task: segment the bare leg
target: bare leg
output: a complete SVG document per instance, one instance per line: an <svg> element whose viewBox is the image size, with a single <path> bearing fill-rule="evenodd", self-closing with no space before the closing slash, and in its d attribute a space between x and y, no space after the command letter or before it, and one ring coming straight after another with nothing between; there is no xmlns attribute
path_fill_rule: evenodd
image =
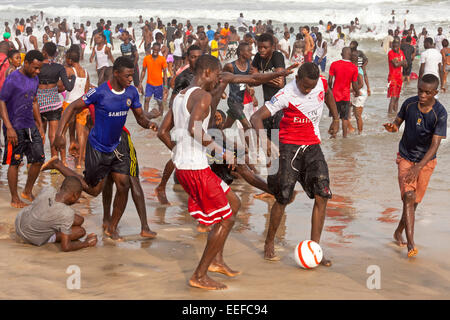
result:
<svg viewBox="0 0 450 320"><path fill-rule="evenodd" d="M349 121L346 119L342 119L342 123L343 137L345 138L347 137L348 129L348 125Z"/></svg>
<svg viewBox="0 0 450 320"><path fill-rule="evenodd" d="M140 219L141 225L141 233L140 233L142 237L151 238L155 238L158 233L151 231L151 230L148 224L147 217L145 201L143 190L138 177L130 177L131 191L133 202L134 202Z"/></svg>
<svg viewBox="0 0 450 320"><path fill-rule="evenodd" d="M77 122L75 126L76 130L79 147L79 154L76 161L76 168L81 168L83 163L84 163L86 150L87 137L89 133L89 132L85 126Z"/></svg>
<svg viewBox="0 0 450 320"><path fill-rule="evenodd" d="M311 240L312 240L318 243L320 242L321 233L323 229L324 222L326 214L327 199L321 196L315 195L315 200L313 209L312 213L311 226ZM331 260L326 259L324 255L320 264L327 266L331 266Z"/></svg>
<svg viewBox="0 0 450 320"><path fill-rule="evenodd" d="M22 208L28 205L20 199L18 193L17 188L18 176L18 172L19 166L17 165L10 165L8 169L8 183L11 195L11 206L15 208Z"/></svg>
<svg viewBox="0 0 450 320"><path fill-rule="evenodd" d="M281 222L282 217L285 211L286 204L280 204L277 200L273 206L271 211L269 224L268 231L265 242L264 253L264 259L272 261L277 261L281 259L275 255L274 246L274 241L277 230Z"/></svg>
<svg viewBox="0 0 450 320"><path fill-rule="evenodd" d="M144 102L144 109L147 113L149 109L149 107L150 97L145 97Z"/></svg>
<svg viewBox="0 0 450 320"><path fill-rule="evenodd" d="M157 187L155 188L155 192L158 199L161 204L169 204L165 193L166 185L175 168L174 164L173 164L172 160L169 160L166 164L163 173L161 180L161 181Z"/></svg>
<svg viewBox="0 0 450 320"><path fill-rule="evenodd" d="M267 185L266 181L265 181L258 175L257 175L252 171L250 169L247 165L243 164L239 165L236 165L236 170L242 177L247 182L251 185L265 192L265 193L272 194Z"/></svg>
<svg viewBox="0 0 450 320"><path fill-rule="evenodd" d="M357 122L358 134L361 134L363 130L363 122L362 117L363 107L355 107L354 105L354 111L355 117Z"/></svg>
<svg viewBox="0 0 450 320"><path fill-rule="evenodd" d="M228 268L224 262L219 267L219 263L225 242L235 221L235 216L240 207L240 199L230 190L227 195L231 207L233 211L232 217L215 224L212 230L210 231L205 249L198 266L196 269L189 282L190 286L211 290L218 290L225 289L228 287L208 277L207 273L208 269L213 261L216 261L212 268L221 268L221 271L227 270L227 272L235 272Z"/></svg>
<svg viewBox="0 0 450 320"><path fill-rule="evenodd" d="M113 189L113 184L114 182L111 176L111 174L109 174L106 179L103 189L102 193L103 213L103 231L106 231L110 224L111 220L111 208Z"/></svg>
<svg viewBox="0 0 450 320"><path fill-rule="evenodd" d="M22 193L22 197L31 201L33 201L34 197L32 193L33 187L36 180L39 175L42 164L43 163L33 163L28 170L28 175L25 187Z"/></svg>
<svg viewBox="0 0 450 320"><path fill-rule="evenodd" d="M407 242L408 253L408 257L412 257L417 255L418 251L415 247L414 238L414 234L415 212L415 198L416 196L414 191L408 191L403 196L403 213L405 217L405 226Z"/></svg>
<svg viewBox="0 0 450 320"><path fill-rule="evenodd" d="M111 222L108 227L105 233L112 238L110 239L121 241L122 239L119 235L117 231L117 227L120 220L126 207L127 202L128 198L128 193L130 186L129 176L113 172L111 174L113 179L116 186L116 194L114 199L112 215Z"/></svg>

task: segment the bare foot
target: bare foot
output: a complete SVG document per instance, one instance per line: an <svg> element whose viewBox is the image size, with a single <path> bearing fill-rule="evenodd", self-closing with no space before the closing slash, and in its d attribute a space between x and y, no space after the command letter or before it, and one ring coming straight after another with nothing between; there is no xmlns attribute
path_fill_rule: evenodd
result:
<svg viewBox="0 0 450 320"><path fill-rule="evenodd" d="M259 194L254 195L254 198L257 199L271 199L275 197L271 194L264 192Z"/></svg>
<svg viewBox="0 0 450 320"><path fill-rule="evenodd" d="M402 234L397 232L398 231L395 231L393 236L397 245L401 247L405 247L407 244L404 240Z"/></svg>
<svg viewBox="0 0 450 320"><path fill-rule="evenodd" d="M355 128L351 127L349 127L348 130L349 133L354 133L355 132Z"/></svg>
<svg viewBox="0 0 450 320"><path fill-rule="evenodd" d="M276 256L275 253L274 249L274 245L273 243L271 244L265 244L264 251L264 259L271 261L279 261L280 259L280 257Z"/></svg>
<svg viewBox="0 0 450 320"><path fill-rule="evenodd" d="M231 269L224 263L222 264L212 262L207 271L220 273L230 277L234 277L241 274L241 272L239 271L235 271Z"/></svg>
<svg viewBox="0 0 450 320"><path fill-rule="evenodd" d="M190 286L208 290L222 290L227 289L227 286L212 279L206 275L202 278L196 278L195 279L194 274L189 281Z"/></svg>
<svg viewBox="0 0 450 320"><path fill-rule="evenodd" d="M115 241L123 241L123 237L120 236L117 230L111 231L111 229L109 226L108 228L104 230L105 235L111 239Z"/></svg>
<svg viewBox="0 0 450 320"><path fill-rule="evenodd" d="M330 267L332 264L331 260L326 259L324 256L323 256L320 264L327 267Z"/></svg>
<svg viewBox="0 0 450 320"><path fill-rule="evenodd" d="M170 204L168 200L167 199L165 191L165 186L159 186L155 188L155 194L157 197L160 204L166 205Z"/></svg>
<svg viewBox="0 0 450 320"><path fill-rule="evenodd" d="M149 229L143 229L140 234L141 236L142 237L151 239L156 238L157 234L157 233L152 231Z"/></svg>
<svg viewBox="0 0 450 320"><path fill-rule="evenodd" d="M11 204L11 207L16 208L23 208L29 205L30 204L28 204L24 202L19 199L14 199L16 200L12 200L10 204Z"/></svg>
<svg viewBox="0 0 450 320"><path fill-rule="evenodd" d="M409 250L407 255L409 258L414 257L418 254L418 249L414 247L414 248Z"/></svg>
<svg viewBox="0 0 450 320"><path fill-rule="evenodd" d="M21 193L21 197L31 202L34 201L35 197L34 198L33 194L27 194L23 192Z"/></svg>
<svg viewBox="0 0 450 320"><path fill-rule="evenodd" d="M78 157L79 153L79 147L78 143L72 142L69 147L68 151L70 155L74 157Z"/></svg>
<svg viewBox="0 0 450 320"><path fill-rule="evenodd" d="M42 165L41 170L42 171L50 170L55 169L54 165L59 161L60 161L58 157L59 156L53 156L51 159Z"/></svg>
<svg viewBox="0 0 450 320"><path fill-rule="evenodd" d="M206 226L202 224L199 223L197 226L197 231L201 233L205 233L210 231L211 229L211 227L210 226Z"/></svg>

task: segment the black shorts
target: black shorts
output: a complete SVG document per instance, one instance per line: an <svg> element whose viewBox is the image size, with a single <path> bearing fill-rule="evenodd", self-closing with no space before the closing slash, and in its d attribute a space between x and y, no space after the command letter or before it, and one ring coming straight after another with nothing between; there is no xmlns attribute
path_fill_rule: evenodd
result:
<svg viewBox="0 0 450 320"><path fill-rule="evenodd" d="M45 113L41 113L41 117L42 121L59 121L61 118L62 112L62 108L58 108L60 109L44 112Z"/></svg>
<svg viewBox="0 0 450 320"><path fill-rule="evenodd" d="M18 143L16 146L12 146L12 144L8 143L6 135L6 131L4 131L5 145L3 160L3 164L18 165L22 162L23 156L25 154L27 158L27 163L43 163L45 160L45 156L43 142L39 130L35 127L36 128L23 129L15 130L18 138Z"/></svg>
<svg viewBox="0 0 450 320"><path fill-rule="evenodd" d="M273 175L269 175L267 180L269 189L273 192L277 201L281 204L287 204L292 197L295 185L297 181L301 184L303 189L309 198L313 199L315 195L330 199L332 195L329 185L329 178L328 167L323 154L319 145L311 145L306 147L306 149L302 149L304 146L280 143L280 155L278 172Z"/></svg>
<svg viewBox="0 0 450 320"><path fill-rule="evenodd" d="M281 110L268 118L263 120L263 125L269 139L270 140L272 141L272 135L271 130L279 130L279 125L282 119L284 114L283 110Z"/></svg>
<svg viewBox="0 0 450 320"><path fill-rule="evenodd" d="M135 150L130 137L127 132L123 131L122 132L119 144L114 152L107 153L101 152L93 148L88 139L86 146L85 166L84 177L86 182L89 186L94 187L110 173L114 172L134 177L139 176L139 169Z"/></svg>
<svg viewBox="0 0 450 320"><path fill-rule="evenodd" d="M228 99L227 102L229 109L228 107L227 114L228 116L236 120L241 120L246 118L246 117L244 113L244 108L243 103Z"/></svg>
<svg viewBox="0 0 450 320"><path fill-rule="evenodd" d="M408 64L406 68L405 66L403 69L403 76L410 76L410 75L412 71L412 63L410 64Z"/></svg>
<svg viewBox="0 0 450 320"><path fill-rule="evenodd" d="M350 101L338 101L340 102L336 102L337 110L340 117L340 119L348 119L350 115L350 108L351 106Z"/></svg>

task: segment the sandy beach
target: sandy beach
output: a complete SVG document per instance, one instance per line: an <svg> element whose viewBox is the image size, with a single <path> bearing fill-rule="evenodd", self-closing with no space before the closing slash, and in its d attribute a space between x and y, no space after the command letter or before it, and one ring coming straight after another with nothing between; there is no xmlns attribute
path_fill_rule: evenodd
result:
<svg viewBox="0 0 450 320"><path fill-rule="evenodd" d="M293 254L295 245L309 236L312 203L297 184L299 192L294 203L288 207L277 237L277 251L282 258L279 262L264 261L262 255L265 233L268 222L270 203L252 198L258 191L241 180L237 180L231 187L242 199L242 208L225 248L225 258L230 266L243 272L240 276L233 278L213 274L214 278L222 281L229 286L229 290L213 292L188 287L188 281L203 251L206 235L197 232L195 222L187 213L187 195L179 185L168 184L168 196L172 206L160 206L152 194L168 153L153 134L137 128L133 139L145 138L146 145L137 146L141 169L141 178L146 196L148 216L151 228L159 233L155 240L146 240L139 237L139 222L133 202L129 202L119 227L126 241L119 243L101 239L102 213L101 198L85 198L74 206L85 219L86 232L97 232L100 240L96 248L84 249L78 252L63 253L55 243L37 247L16 242L13 227L17 210L9 207L5 167L1 168L0 245L0 263L0 299L243 299L450 299L450 260L447 255L449 218L441 200L448 198L449 191L442 189L445 165L438 166L431 180L427 196L416 217L416 242L420 252L416 259L406 259L406 249L396 247L392 240L392 235L399 217L401 208L393 158L397 142L389 136L366 144L359 137L353 136L346 140L324 141L323 146L329 165L334 197L329 203L321 244L328 258L332 258L333 266L304 270L296 266ZM69 290L66 285L67 277L66 270L71 265L78 265L81 271L81 290ZM366 269L372 265L380 266L381 275L381 289L368 290L366 283L369 276ZM35 192L48 183L57 185L62 176L44 173ZM144 147L153 150L152 155L142 155ZM440 152L445 155L448 145L444 144ZM385 149L381 155L371 150Z"/></svg>

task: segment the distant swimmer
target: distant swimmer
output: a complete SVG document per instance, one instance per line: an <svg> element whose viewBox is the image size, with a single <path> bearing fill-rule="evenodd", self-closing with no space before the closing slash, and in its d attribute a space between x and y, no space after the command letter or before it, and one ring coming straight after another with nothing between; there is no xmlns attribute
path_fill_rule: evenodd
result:
<svg viewBox="0 0 450 320"><path fill-rule="evenodd" d="M418 90L418 95L405 100L394 122L384 124L385 129L390 132L397 132L404 121L405 125L404 130L399 146L396 162L398 166L398 178L403 204L403 213L398 226L394 233L394 238L400 247L407 245L408 257L413 257L417 255L418 251L414 241L414 231L415 213L418 205L423 199L431 176L437 163L436 155L442 139L446 139L447 125L447 110L435 97L438 93L439 79L434 75L428 74L419 79ZM407 242L404 241L402 234L405 229Z"/></svg>
<svg viewBox="0 0 450 320"><path fill-rule="evenodd" d="M82 226L84 218L76 213L70 206L77 202L80 197L82 190L82 186L79 180L74 177L68 177L64 179L58 192L52 187L48 187L44 188L31 205L23 209L18 214L15 221L15 229L16 233L22 241L38 246L44 245L48 243L60 243L62 251L66 252L78 250L89 247L94 247L97 243L97 236L93 233L89 234L84 241L77 241L86 235L86 231Z"/></svg>

